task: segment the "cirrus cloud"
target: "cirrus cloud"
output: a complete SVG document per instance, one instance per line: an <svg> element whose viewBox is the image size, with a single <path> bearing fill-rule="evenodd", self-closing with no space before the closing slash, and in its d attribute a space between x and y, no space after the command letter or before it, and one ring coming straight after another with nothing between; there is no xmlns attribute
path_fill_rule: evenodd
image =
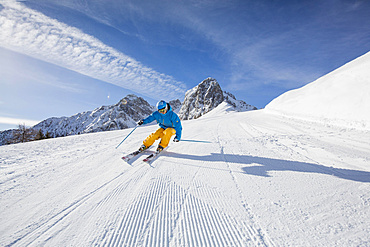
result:
<svg viewBox="0 0 370 247"><path fill-rule="evenodd" d="M27 126L33 126L39 123L41 121L26 119L17 118L5 117L0 117L0 124L7 124L14 125L25 124Z"/></svg>
<svg viewBox="0 0 370 247"><path fill-rule="evenodd" d="M14 1L0 1L2 8L0 8L0 46L15 51L37 58L103 81L155 98L172 99L182 97L186 89L184 83L176 81L173 77L156 71L142 64L134 59L111 47L106 45L99 40L90 35L85 34L80 30L60 22L34 10L28 8L22 4Z"/></svg>

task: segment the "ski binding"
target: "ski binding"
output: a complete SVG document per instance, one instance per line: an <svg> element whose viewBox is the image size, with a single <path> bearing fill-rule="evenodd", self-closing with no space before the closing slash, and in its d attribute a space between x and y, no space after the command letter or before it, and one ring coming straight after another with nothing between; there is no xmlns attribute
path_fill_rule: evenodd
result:
<svg viewBox="0 0 370 247"><path fill-rule="evenodd" d="M160 154L160 152L156 152L151 154L142 160L144 161L142 162L145 162L149 164Z"/></svg>
<svg viewBox="0 0 370 247"><path fill-rule="evenodd" d="M143 152L144 151L140 151L138 150L136 151L135 151L127 155L122 157L122 159L126 161L126 162L130 160L136 156L137 155Z"/></svg>

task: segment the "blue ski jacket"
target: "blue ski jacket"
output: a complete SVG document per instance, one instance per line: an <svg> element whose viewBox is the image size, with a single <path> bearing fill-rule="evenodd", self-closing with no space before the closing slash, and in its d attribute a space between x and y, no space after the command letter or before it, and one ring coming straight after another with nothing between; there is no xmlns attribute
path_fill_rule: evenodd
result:
<svg viewBox="0 0 370 247"><path fill-rule="evenodd" d="M169 108L166 114L162 114L157 111L153 112L151 115L144 119L143 120L143 124L147 124L152 122L152 121L156 120L160 127L164 129L170 128L174 128L176 132L176 137L179 141L181 139L182 129L181 121L176 113L172 111L172 107L168 104Z"/></svg>

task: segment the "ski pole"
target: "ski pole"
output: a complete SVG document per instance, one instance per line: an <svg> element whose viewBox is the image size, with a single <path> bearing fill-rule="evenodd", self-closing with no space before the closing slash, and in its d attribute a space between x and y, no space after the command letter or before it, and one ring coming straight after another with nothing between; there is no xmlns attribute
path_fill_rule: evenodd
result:
<svg viewBox="0 0 370 247"><path fill-rule="evenodd" d="M137 130L135 129L140 125L137 125L125 138L120 142L122 143L119 143L117 147L115 148L117 149L130 135L135 131L133 130Z"/></svg>
<svg viewBox="0 0 370 247"><path fill-rule="evenodd" d="M181 142L185 141L187 142L191 142L206 143L213 143L209 141L195 140L191 140L181 139Z"/></svg>

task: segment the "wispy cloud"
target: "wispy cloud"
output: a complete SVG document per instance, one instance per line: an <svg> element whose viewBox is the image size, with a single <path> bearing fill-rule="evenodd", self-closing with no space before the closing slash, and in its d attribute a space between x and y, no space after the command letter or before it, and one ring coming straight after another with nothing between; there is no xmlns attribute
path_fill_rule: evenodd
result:
<svg viewBox="0 0 370 247"><path fill-rule="evenodd" d="M190 4L177 4L177 15L168 18L192 30L201 36L206 38L225 54L222 58L229 63L224 63L231 75L229 81L240 85L245 81L254 81L259 84L279 84L279 87L288 89L298 87L310 82L336 68L339 64L328 64L333 53L339 52L346 47L350 47L360 42L365 43L368 36L364 35L364 29L348 30L347 22L355 24L360 22L354 22L354 13L345 14L359 8L359 3L353 4L346 4L342 1L334 1L315 3L308 1L297 3L290 2L279 5L257 1L232 1L200 1L200 5ZM356 25L360 27L364 25Z"/></svg>
<svg viewBox="0 0 370 247"><path fill-rule="evenodd" d="M199 33L205 36L227 55L231 74L230 79L230 83L238 83L238 87L246 81L252 82L255 78L256 83L272 84L277 83L285 84L280 86L289 88L297 86L297 82L301 82L300 86L314 79L317 74L306 67L300 67L296 64L291 62L293 57L299 54L294 54L291 58L284 57L282 50L287 47L286 42L299 42L293 35L297 35L296 30L286 32L266 34L258 30L245 20L241 19L240 23L236 24L231 21L222 23L225 26L217 25L217 22L210 22L206 19L189 15L187 18L195 23L191 27L195 29ZM302 61L305 58L301 57Z"/></svg>
<svg viewBox="0 0 370 247"><path fill-rule="evenodd" d="M263 21L264 16L260 21L255 15L265 15L266 6L262 3L248 3L241 7L241 1L235 1L204 0L200 1L190 1L186 3L179 1L172 1L164 3L159 7L155 6L155 11L147 6L142 8L136 8L141 11L136 11L134 18L154 18L156 21L161 20L164 24L168 22L183 26L202 37L202 41L210 45L214 45L212 50L222 53L223 66L230 72L228 81L237 84L239 88L246 81L254 81L259 84L269 84L280 83L282 87L290 88L300 86L314 79L318 75L308 68L300 66L292 62L289 63L289 58L283 56L282 47L287 48L286 42L299 42L295 37L300 30L285 30L285 26L277 30L273 30L280 25L274 25L273 18ZM300 44L295 44L295 49ZM149 14L149 10L155 14ZM293 46L289 48L293 51ZM177 15L173 15L174 11ZM296 84L301 81L299 85Z"/></svg>
<svg viewBox="0 0 370 247"><path fill-rule="evenodd" d="M22 4L14 1L0 1L0 3L3 7L0 11L0 46L12 50L26 54L31 56L69 69L94 78L105 81L130 90L155 98L159 98L170 99L182 97L187 87L181 82L176 81L173 77L158 72L144 65L132 58L106 45L97 39L84 33L78 29L67 25L26 7Z"/></svg>
<svg viewBox="0 0 370 247"><path fill-rule="evenodd" d="M4 117L0 117L0 124L7 124L14 125L25 124L27 126L33 126L39 123L40 121L31 120L27 119L13 118Z"/></svg>

